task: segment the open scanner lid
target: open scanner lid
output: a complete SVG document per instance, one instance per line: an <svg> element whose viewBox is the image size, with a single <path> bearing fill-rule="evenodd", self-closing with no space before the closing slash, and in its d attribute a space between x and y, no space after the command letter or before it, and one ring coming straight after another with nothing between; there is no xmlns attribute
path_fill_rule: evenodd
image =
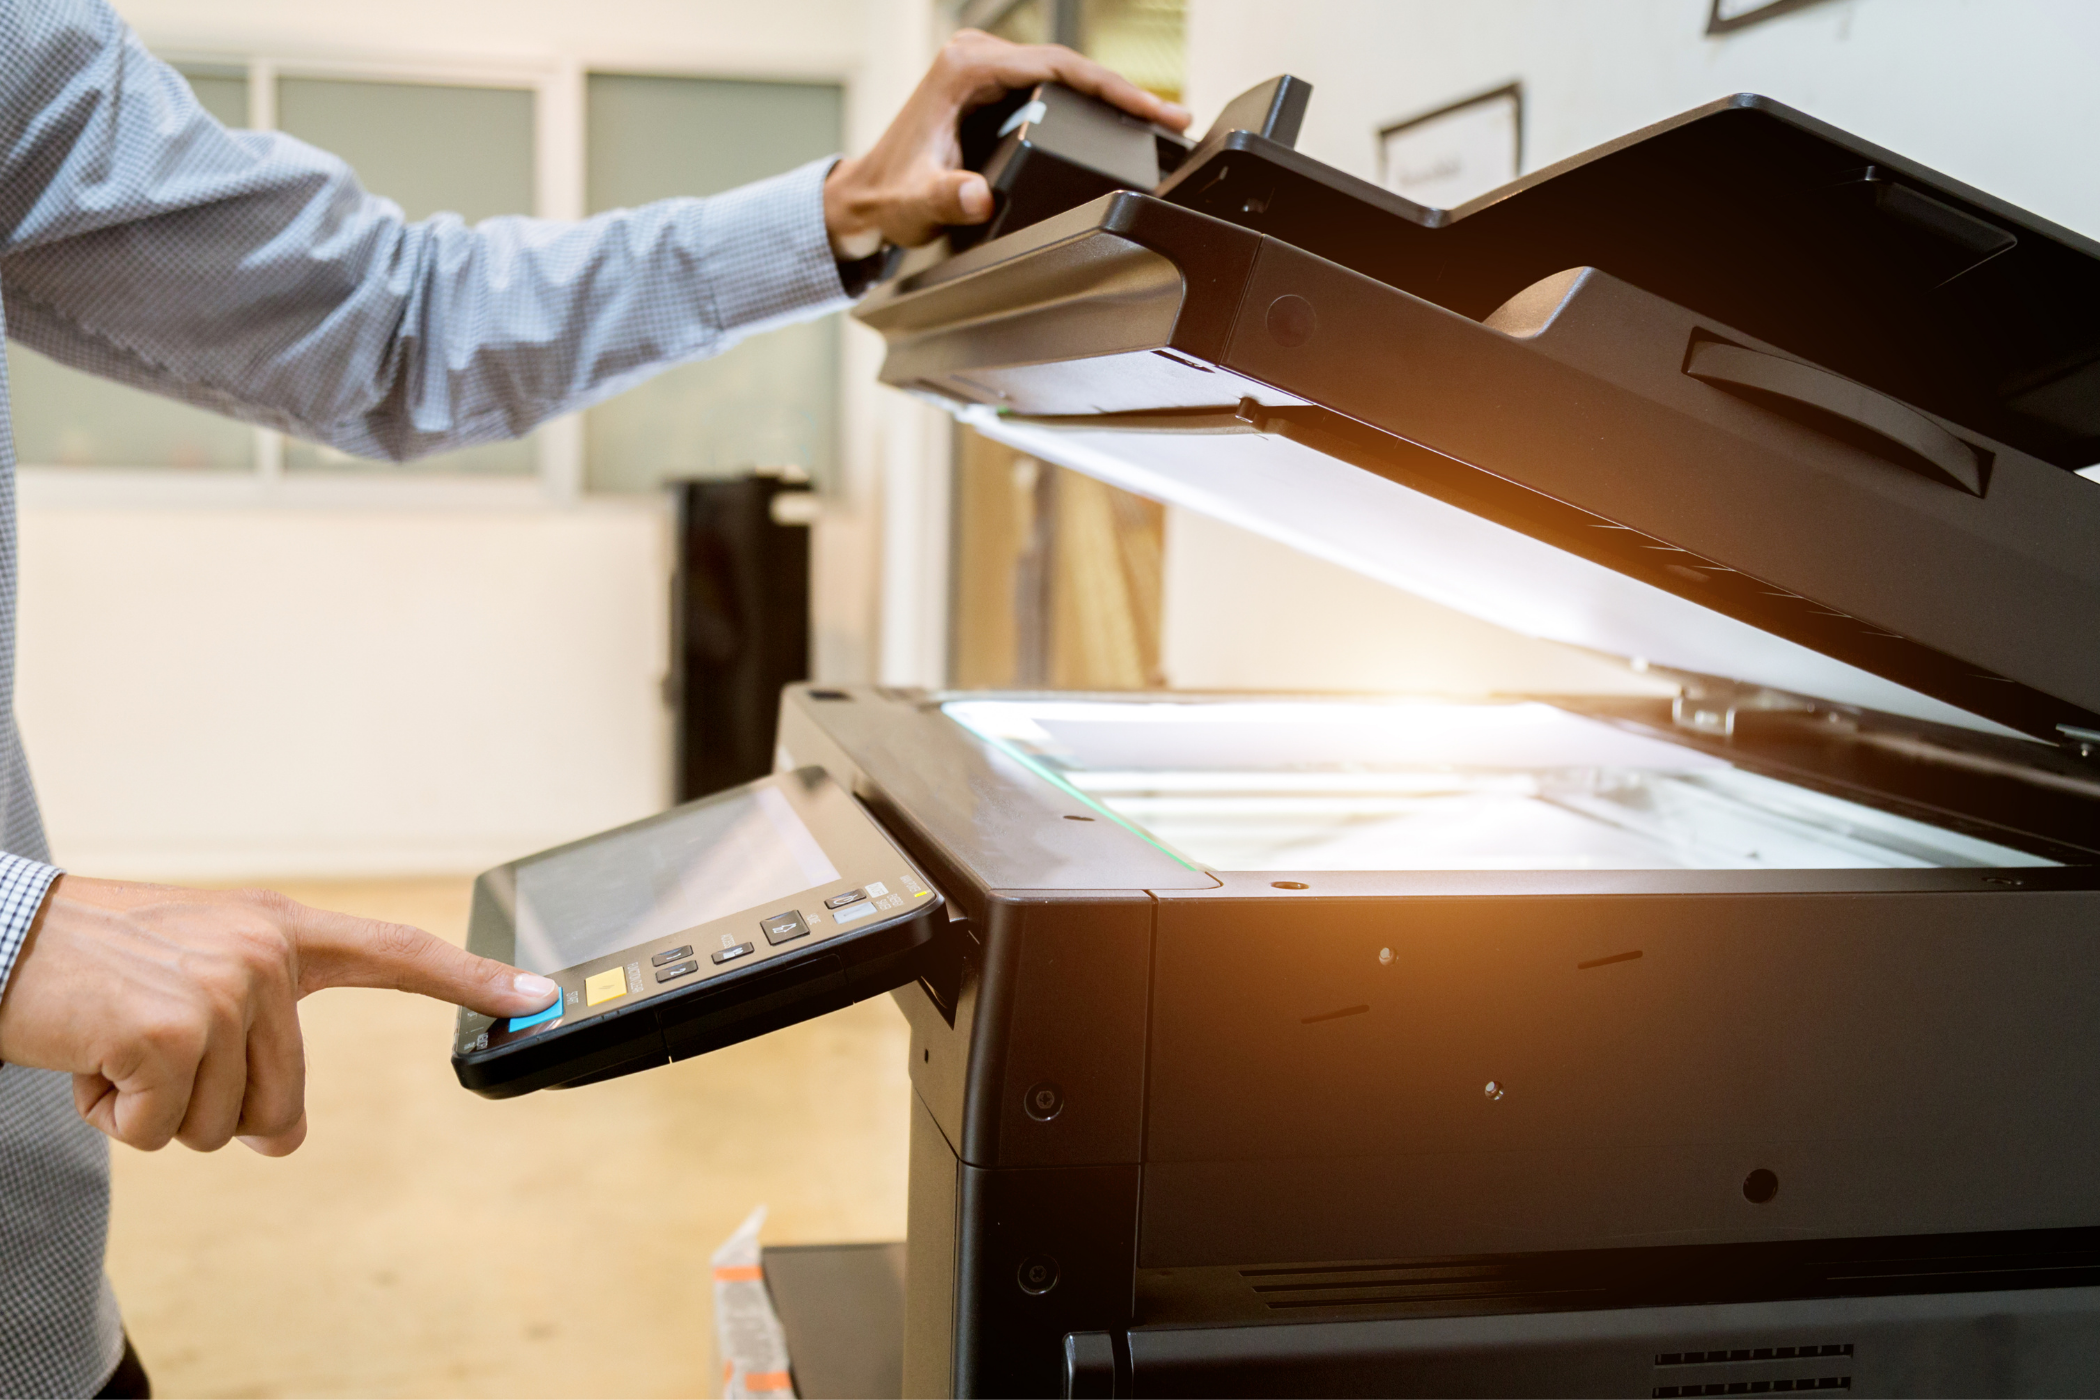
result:
<svg viewBox="0 0 2100 1400"><path fill-rule="evenodd" d="M1520 632L1825 701L2058 743L2085 754L2100 737L2100 484L2075 473L2100 458L2100 246L1758 96L1711 104L1549 168L1453 211L1425 209L1312 160L1257 132L1215 129L1154 191L1110 194L901 276L856 313L888 339L883 381L936 396L978 429L1029 453L1231 521Z"/></svg>

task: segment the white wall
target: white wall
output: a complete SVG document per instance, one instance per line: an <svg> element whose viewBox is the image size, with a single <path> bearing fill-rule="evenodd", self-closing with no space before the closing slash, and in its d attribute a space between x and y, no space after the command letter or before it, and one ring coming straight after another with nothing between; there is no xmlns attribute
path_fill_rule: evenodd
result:
<svg viewBox="0 0 2100 1400"><path fill-rule="evenodd" d="M2100 84L2092 80L2100 49L2100 6L2085 0L1831 0L1713 40L1701 36L1710 0L1466 0L1300 0L1284 24L1268 0L1191 0L1189 88L1200 124L1238 91L1285 70L1315 85L1299 148L1353 173L1376 179L1376 128L1518 78L1526 86L1526 166L1537 168L1664 117L1736 91L1757 91L2089 235L2100 235L2100 180L2094 177L2093 147L2100 130Z"/></svg>
<svg viewBox="0 0 2100 1400"><path fill-rule="evenodd" d="M82 872L205 879L470 870L657 809L668 795L668 730L657 688L664 670L668 547L662 508L650 502L577 502L508 483L332 500L327 491L191 495L145 486L26 477L22 513L21 661L16 700L59 860ZM921 72L935 32L929 0L366 0L354 5L252 0L117 0L147 42L164 52L570 74L590 68L845 81L849 148L865 148ZM873 386L871 332L848 332L844 483L818 526L815 618L819 675L908 679L938 660L938 582L919 569L882 596L886 476L908 517L924 516L939 457L918 406Z"/></svg>
<svg viewBox="0 0 2100 1400"><path fill-rule="evenodd" d="M24 512L19 712L58 858L79 871L232 879L276 874L470 871L658 809L667 798L666 720L658 689L665 667L669 540L661 511L617 503L570 509L42 509Z"/></svg>
<svg viewBox="0 0 2100 1400"><path fill-rule="evenodd" d="M1315 88L1298 147L1323 161L1376 181L1378 127L1520 79L1525 88L1525 168L1535 168L1736 90L1761 92L2086 234L2100 237L2100 82L2100 5L2086 0L1832 0L1717 39L1702 37L1710 0L1302 0L1285 10L1268 0L1191 0L1188 94L1200 130L1230 97L1282 71L1308 79ZM1568 666L1566 650L1523 641L1216 524L1176 520L1162 651L1176 684L1379 689L1549 683Z"/></svg>

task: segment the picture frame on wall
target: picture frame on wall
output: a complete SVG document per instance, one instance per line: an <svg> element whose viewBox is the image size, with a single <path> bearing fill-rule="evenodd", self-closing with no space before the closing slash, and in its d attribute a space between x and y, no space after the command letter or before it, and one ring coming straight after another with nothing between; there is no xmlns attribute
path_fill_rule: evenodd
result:
<svg viewBox="0 0 2100 1400"><path fill-rule="evenodd" d="M1704 32L1707 37L1725 35L1771 19L1825 2L1825 0L1710 0L1709 15Z"/></svg>
<svg viewBox="0 0 2100 1400"><path fill-rule="evenodd" d="M1521 82L1513 82L1381 127L1378 131L1380 182L1391 192L1429 208L1452 208L1515 179L1523 169L1524 98Z"/></svg>

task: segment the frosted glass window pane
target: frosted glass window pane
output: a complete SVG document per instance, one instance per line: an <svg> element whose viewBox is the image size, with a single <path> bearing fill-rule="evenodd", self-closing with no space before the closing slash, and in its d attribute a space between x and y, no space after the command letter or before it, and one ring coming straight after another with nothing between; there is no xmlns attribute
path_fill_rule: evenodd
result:
<svg viewBox="0 0 2100 1400"><path fill-rule="evenodd" d="M677 367L586 414L587 481L593 491L648 491L671 477L732 475L756 466L797 465L821 484L833 480L837 450L839 325L832 316L761 335L712 360ZM843 95L835 84L755 82L597 74L589 77L587 101L587 198L591 212L638 205L670 196L713 194L778 173L839 150Z"/></svg>
<svg viewBox="0 0 2100 1400"><path fill-rule="evenodd" d="M252 468L254 429L232 419L72 369L10 342L5 351L18 461L26 466L106 467L244 470ZM245 125L247 102L246 76L236 67L182 69L207 111L230 125Z"/></svg>
<svg viewBox="0 0 2100 1400"><path fill-rule="evenodd" d="M248 82L245 69L234 65L208 64L177 64L177 68L188 81L201 106L222 124L232 128L248 127Z"/></svg>
<svg viewBox="0 0 2100 1400"><path fill-rule="evenodd" d="M244 470L252 466L254 430L236 420L71 369L10 341L5 351L18 461L25 466L172 468Z"/></svg>
<svg viewBox="0 0 2100 1400"><path fill-rule="evenodd" d="M278 127L346 160L368 189L394 200L412 221L443 210L456 213L471 223L500 214L531 213L534 206L534 94L525 89L284 77L278 84ZM536 469L535 445L527 439L485 445L405 463L407 471L531 475ZM405 464L366 460L304 441L286 442L286 470L402 470Z"/></svg>

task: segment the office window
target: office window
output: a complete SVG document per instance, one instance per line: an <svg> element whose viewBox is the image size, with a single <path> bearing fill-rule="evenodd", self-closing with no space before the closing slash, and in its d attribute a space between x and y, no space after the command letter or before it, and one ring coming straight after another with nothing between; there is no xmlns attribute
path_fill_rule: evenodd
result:
<svg viewBox="0 0 2100 1400"><path fill-rule="evenodd" d="M249 80L245 66L234 64L176 64L177 68L188 81L201 106L224 125L234 129L249 126Z"/></svg>
<svg viewBox="0 0 2100 1400"><path fill-rule="evenodd" d="M231 419L72 369L9 341L5 349L18 461L27 466L167 468L219 471L251 471L254 458L254 430ZM247 120L248 88L245 69L212 65L181 69L206 110L228 126L244 126Z"/></svg>
<svg viewBox="0 0 2100 1400"><path fill-rule="evenodd" d="M345 159L368 189L396 201L410 221L447 210L473 223L498 214L530 214L534 207L534 94L518 88L285 77L277 88L277 128ZM528 439L483 445L417 460L407 468L425 472L531 475L538 469L534 444ZM400 470L397 464L364 460L336 450L296 440L285 443L286 471Z"/></svg>
<svg viewBox="0 0 2100 1400"><path fill-rule="evenodd" d="M612 492L648 492L670 478L724 476L763 466L800 466L820 485L835 480L840 329L837 316L776 329L711 360L679 366L586 413L586 481L591 490ZM840 150L843 96L837 85L596 74L588 79L586 119L587 203L593 213L673 196L715 194Z"/></svg>
<svg viewBox="0 0 2100 1400"><path fill-rule="evenodd" d="M342 476L403 482L441 475L517 479L542 475L559 491L578 478L593 491L643 493L675 477L732 475L756 467L797 467L821 484L836 479L841 327L836 317L756 336L718 359L678 367L585 415L574 462L564 440L549 454L537 440L488 444L402 464L362 459L75 372L17 347L7 347L20 459L25 466L205 469L260 478ZM410 221L449 211L470 222L540 209L537 101L546 76L330 71L260 56L243 63L179 65L205 107L228 124L246 125L248 116L346 159L368 189L397 203ZM836 152L842 147L843 101L839 85L602 74L587 76L579 115L586 212L720 192Z"/></svg>

